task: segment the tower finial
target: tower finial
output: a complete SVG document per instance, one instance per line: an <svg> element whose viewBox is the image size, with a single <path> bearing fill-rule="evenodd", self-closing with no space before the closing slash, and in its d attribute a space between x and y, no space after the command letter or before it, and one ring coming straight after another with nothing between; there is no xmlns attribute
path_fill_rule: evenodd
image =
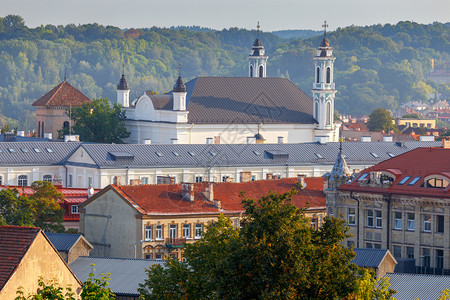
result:
<svg viewBox="0 0 450 300"><path fill-rule="evenodd" d="M258 20L257 25L257 36L259 39L260 29L260 25Z"/></svg>
<svg viewBox="0 0 450 300"><path fill-rule="evenodd" d="M125 64L123 61L122 66L122 75L124 75L124 70Z"/></svg>
<svg viewBox="0 0 450 300"><path fill-rule="evenodd" d="M181 77L181 70L182 66L180 62L178 66L179 72L179 77Z"/></svg>
<svg viewBox="0 0 450 300"><path fill-rule="evenodd" d="M322 26L324 29L324 38L326 38L326 33L328 25L329 26L326 21L325 19L323 26L322 24Z"/></svg>
<svg viewBox="0 0 450 300"><path fill-rule="evenodd" d="M67 66L66 67L65 65L64 79L65 82L66 80Z"/></svg>

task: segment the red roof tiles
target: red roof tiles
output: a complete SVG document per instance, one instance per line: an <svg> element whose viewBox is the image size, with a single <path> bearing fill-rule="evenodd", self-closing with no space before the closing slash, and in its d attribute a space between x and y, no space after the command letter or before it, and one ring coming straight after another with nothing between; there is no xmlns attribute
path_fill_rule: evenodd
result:
<svg viewBox="0 0 450 300"><path fill-rule="evenodd" d="M80 106L87 102L92 102L92 100L86 96L81 92L66 81L64 81L58 85L39 99L32 104L34 106L67 106L71 105L74 106Z"/></svg>
<svg viewBox="0 0 450 300"><path fill-rule="evenodd" d="M149 185L127 186L111 186L117 192L139 211L143 214L185 214L208 213L229 213L244 212L240 195L241 191L245 191L245 197L257 199L265 195L270 191L281 193L290 192L293 188L298 192L293 197L293 203L298 207L306 207L308 202L311 209L325 207L325 196L323 192L323 178L306 178L305 181L307 185L305 189L301 190L296 186L297 181L296 177L277 180L265 180L243 183L213 183L213 199L220 201L221 209L219 210L212 202L207 199L205 192L209 187L209 183L194 184L194 202L184 199L181 195L182 184L166 185Z"/></svg>
<svg viewBox="0 0 450 300"><path fill-rule="evenodd" d="M0 226L0 290L1 290L14 272L36 237L40 233L40 228L13 226Z"/></svg>

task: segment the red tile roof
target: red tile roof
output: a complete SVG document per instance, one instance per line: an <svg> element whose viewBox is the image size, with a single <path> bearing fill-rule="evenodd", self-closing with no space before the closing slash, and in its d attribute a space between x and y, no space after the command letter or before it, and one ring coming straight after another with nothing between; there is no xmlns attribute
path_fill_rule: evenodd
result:
<svg viewBox="0 0 450 300"><path fill-rule="evenodd" d="M305 181L307 185L305 189L301 190L296 186L297 178L286 178L278 180L265 180L243 183L213 183L213 199L220 201L221 209L218 209L212 202L208 201L204 193L205 189L209 187L209 183L194 184L194 196L195 200L191 202L185 199L181 195L182 184L166 185L110 186L116 191L142 214L187 214L210 213L236 213L244 211L241 201L240 192L245 191L246 198L252 198L257 199L271 191L282 193L288 192L294 188L298 193L293 196L293 203L298 207L305 208L309 202L310 209L324 208L326 204L323 189L323 178L306 178Z"/></svg>
<svg viewBox="0 0 450 300"><path fill-rule="evenodd" d="M14 272L36 237L40 233L40 228L31 227L9 226L0 226L0 290L1 290Z"/></svg>
<svg viewBox="0 0 450 300"><path fill-rule="evenodd" d="M381 188L362 186L356 180L349 184L342 185L339 189L343 190L352 191L350 190L385 194L389 193L407 195L441 197L450 198L450 185L443 189L437 188L420 187L424 182L424 178L431 175L441 175L447 177L450 182L450 148L434 147L418 148L382 162L364 170L360 174L381 171L385 171L389 172L395 176L395 180L389 188ZM412 177L402 185L397 184L408 175ZM414 185L407 185L416 177L421 177Z"/></svg>
<svg viewBox="0 0 450 300"><path fill-rule="evenodd" d="M66 81L64 81L58 85L39 99L32 104L32 106L70 106L68 105L76 106L80 106L87 102L92 102L92 100L86 96L81 92Z"/></svg>

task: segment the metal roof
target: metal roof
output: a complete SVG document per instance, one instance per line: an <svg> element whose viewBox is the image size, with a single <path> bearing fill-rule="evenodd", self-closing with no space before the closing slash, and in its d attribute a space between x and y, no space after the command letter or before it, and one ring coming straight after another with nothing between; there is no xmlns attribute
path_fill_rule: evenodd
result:
<svg viewBox="0 0 450 300"><path fill-rule="evenodd" d="M450 276L434 275L411 274L395 273L388 273L382 278L389 278L390 288L398 291L394 295L395 298L399 300L422 299L438 299L442 291L450 288Z"/></svg>
<svg viewBox="0 0 450 300"><path fill-rule="evenodd" d="M186 101L188 113L188 123L256 124L265 123L280 123L313 124L318 122L313 118L313 100L289 80L284 78L252 77L198 77L186 83L187 94Z"/></svg>
<svg viewBox="0 0 450 300"><path fill-rule="evenodd" d="M185 167L253 166L281 165L331 165L335 163L340 144L337 142L328 144L312 143L288 144L180 144L168 145L106 144L83 144L82 146L95 163L95 167L102 168L122 168ZM343 153L348 164L365 164L372 165L391 158L388 153L398 155L419 147L439 147L441 142L405 142L401 146L394 142L351 142L343 144ZM135 158L131 160L114 160L108 152L125 152ZM265 153L287 153L282 159L275 159ZM374 157L371 153L377 153L378 157Z"/></svg>
<svg viewBox="0 0 450 300"><path fill-rule="evenodd" d="M378 268L387 254L389 250L385 249L378 249L356 248L352 250L354 251L356 255L354 259L350 262L355 264L360 267L363 267Z"/></svg>
<svg viewBox="0 0 450 300"><path fill-rule="evenodd" d="M89 278L89 274L95 269L95 277L99 278L101 273L105 274L110 273L110 277L109 286L115 295L119 295L140 296L137 291L139 284L144 282L147 277L145 270L150 266L156 264L164 265L163 261L137 259L115 258L93 257L79 257L69 265L69 266L81 282L85 282ZM90 266L95 263L94 267Z"/></svg>
<svg viewBox="0 0 450 300"><path fill-rule="evenodd" d="M0 142L0 166L6 166L10 165L17 166L42 165L60 165L82 144L78 142L66 142L68 143L60 142Z"/></svg>
<svg viewBox="0 0 450 300"><path fill-rule="evenodd" d="M61 252L68 252L78 240L82 235L80 234L58 233L55 233L45 232L46 235L57 250Z"/></svg>

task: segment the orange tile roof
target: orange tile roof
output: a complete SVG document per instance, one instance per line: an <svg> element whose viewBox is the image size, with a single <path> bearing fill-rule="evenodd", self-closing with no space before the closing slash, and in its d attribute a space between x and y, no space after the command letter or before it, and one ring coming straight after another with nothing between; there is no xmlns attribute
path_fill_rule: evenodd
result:
<svg viewBox="0 0 450 300"><path fill-rule="evenodd" d="M306 188L302 190L296 187L297 178L287 178L278 180L265 180L243 183L213 183L213 188L214 200L219 200L222 208L218 209L210 200L209 202L204 194L205 189L209 187L209 183L205 182L204 183L194 184L194 196L195 200L191 202L185 199L181 195L182 184L164 185L110 186L142 214L188 214L211 213L239 213L244 211L241 201L240 192L245 190L245 197L250 198L257 199L271 191L282 193L288 192L294 188L298 193L293 196L293 203L298 207L305 208L309 202L310 209L324 208L326 204L323 189L323 178L305 178Z"/></svg>
<svg viewBox="0 0 450 300"><path fill-rule="evenodd" d="M80 106L87 102L92 102L92 100L86 96L81 92L66 81L64 81L58 85L50 91L33 103L32 106L70 106L68 105L76 106Z"/></svg>
<svg viewBox="0 0 450 300"><path fill-rule="evenodd" d="M443 189L437 188L420 187L424 182L424 178L431 175L441 175L447 177L450 181L450 149L439 147L427 147L425 148L418 148L384 161L362 171L360 176L366 173L381 171L385 171L389 172L395 176L395 180L389 188L381 188L362 186L355 180L349 184L342 185L339 190L355 191L377 193L388 194L386 193L408 195L425 196L450 198L450 185ZM408 175L412 177L402 185L397 184ZM421 177L414 185L407 185L416 177Z"/></svg>
<svg viewBox="0 0 450 300"><path fill-rule="evenodd" d="M0 226L0 290L2 289L16 269L27 251L40 231L39 228L32 227L10 226Z"/></svg>

